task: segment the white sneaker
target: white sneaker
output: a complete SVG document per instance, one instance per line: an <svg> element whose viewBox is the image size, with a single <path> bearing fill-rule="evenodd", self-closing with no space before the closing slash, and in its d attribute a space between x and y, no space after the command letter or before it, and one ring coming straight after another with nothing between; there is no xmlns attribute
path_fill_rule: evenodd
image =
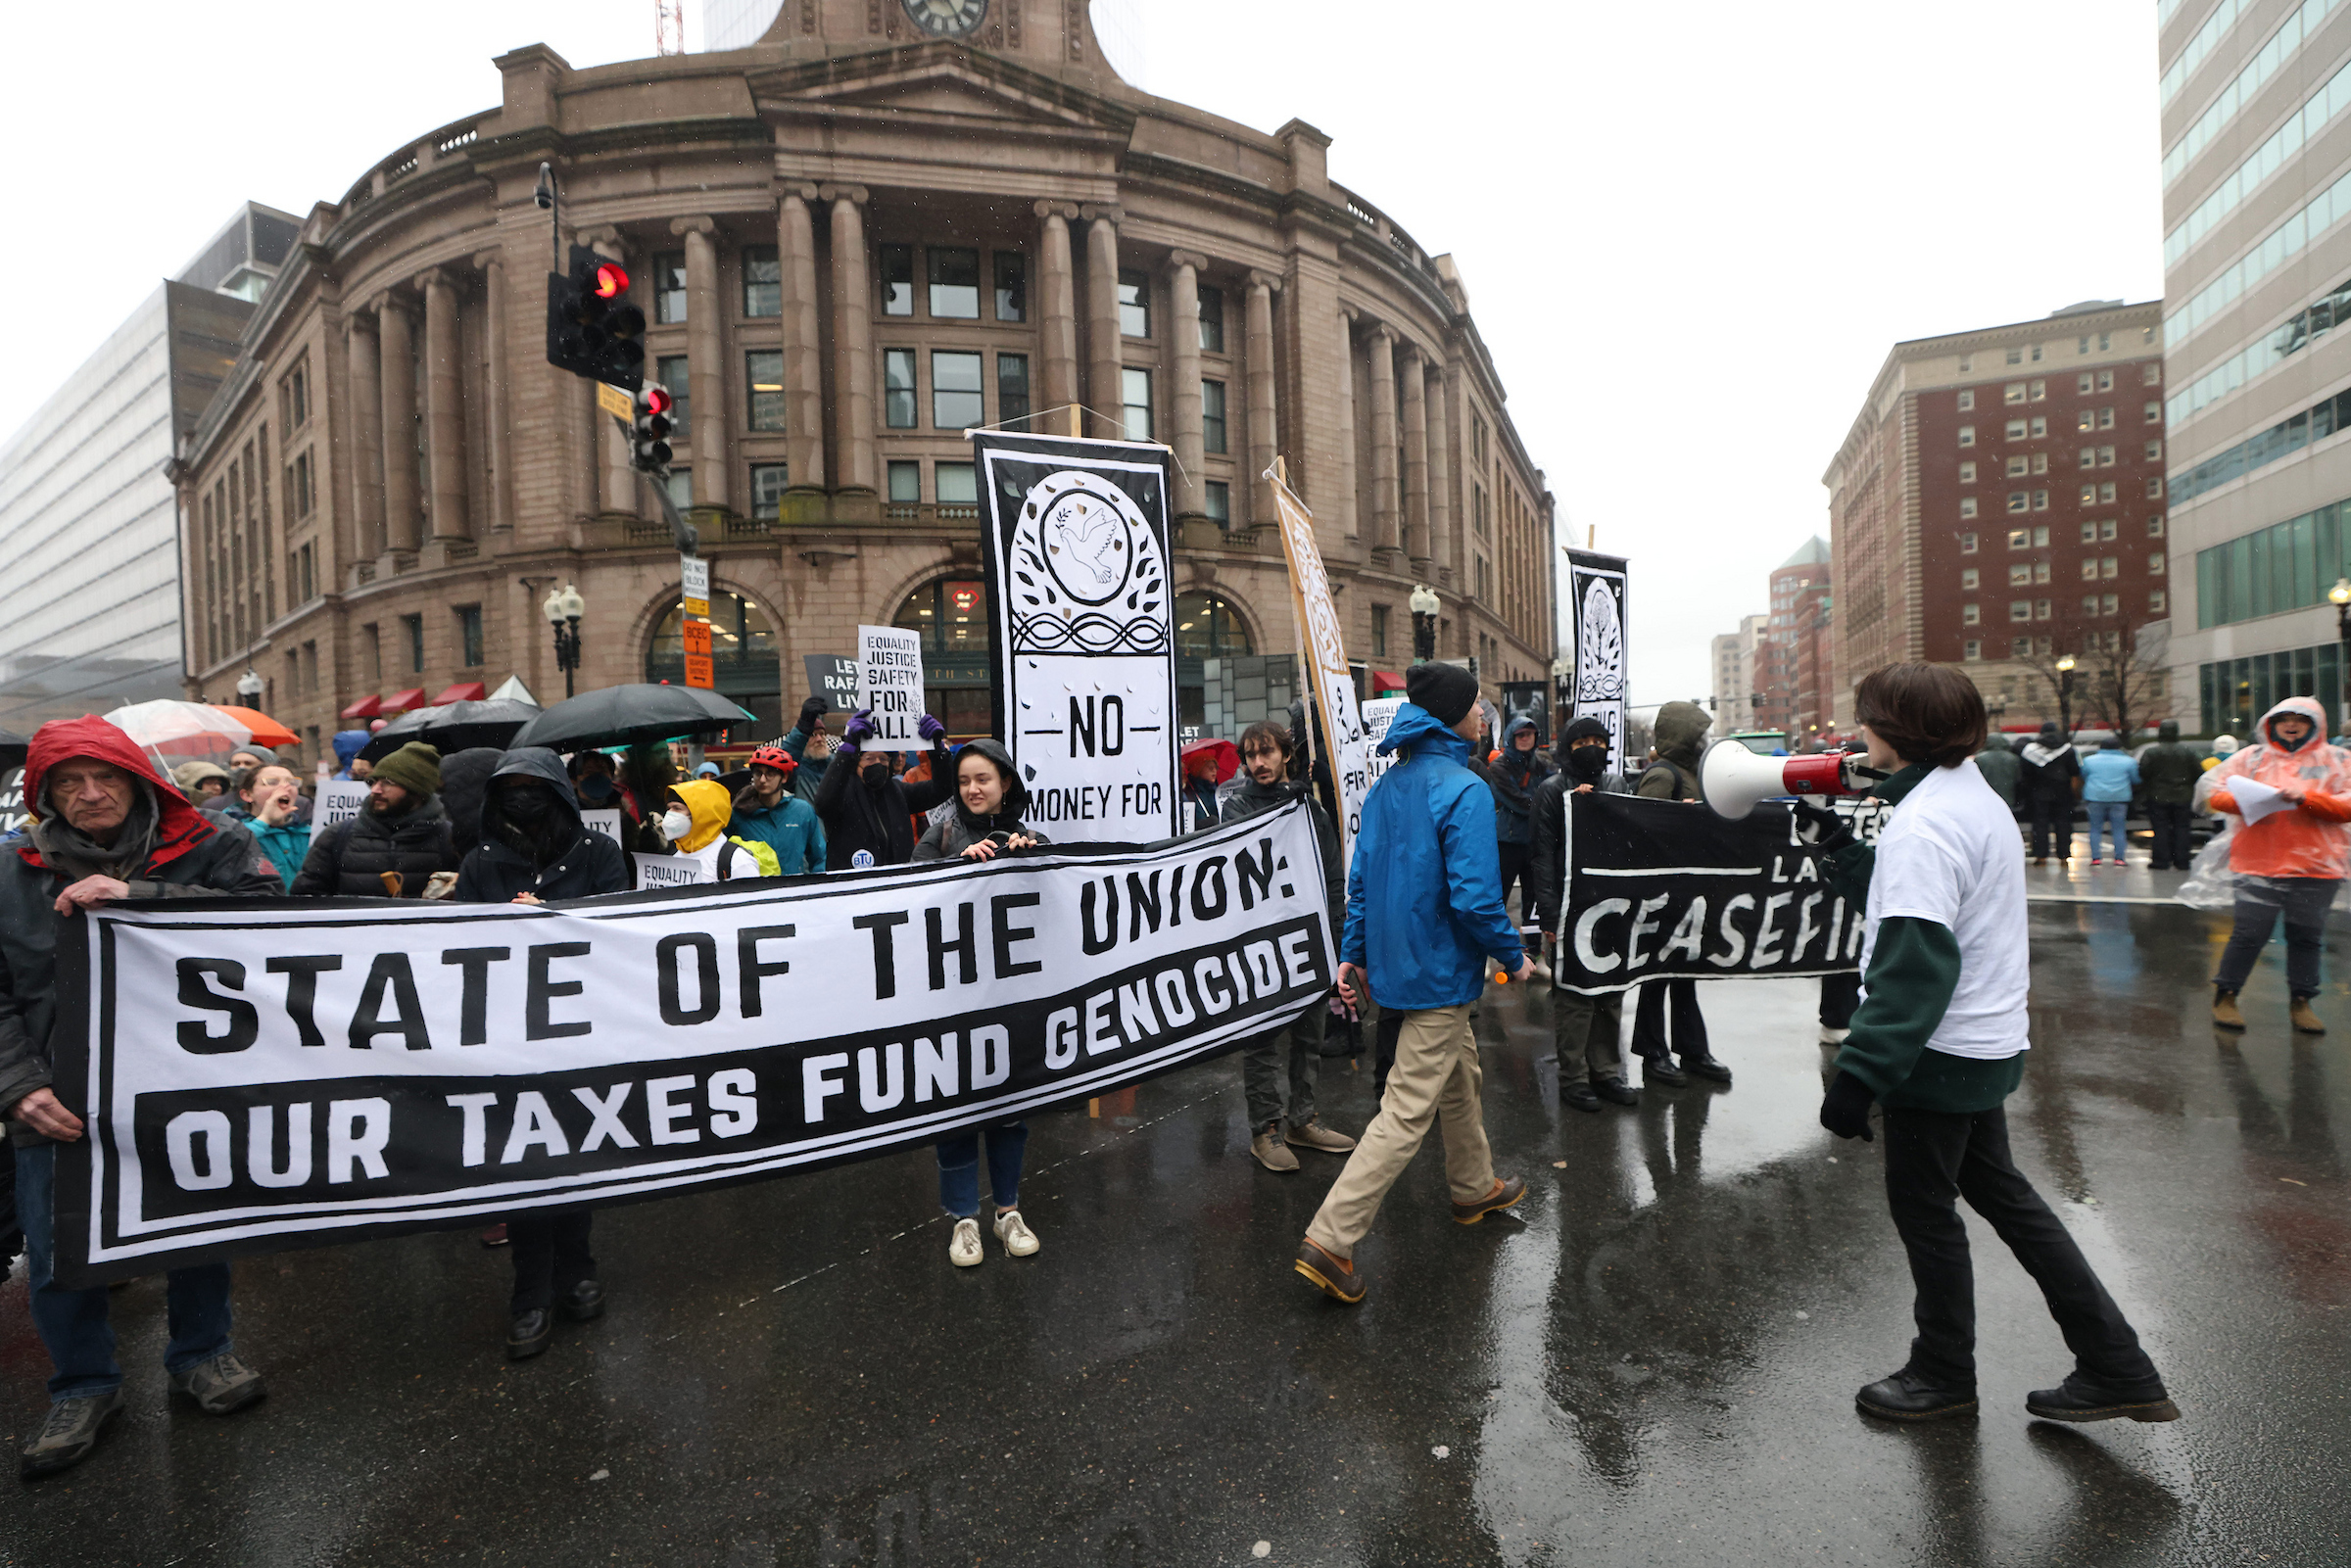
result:
<svg viewBox="0 0 2351 1568"><path fill-rule="evenodd" d="M974 1218L957 1219L950 1239L949 1252L950 1262L959 1267L976 1266L984 1260L984 1255L978 1221Z"/></svg>
<svg viewBox="0 0 2351 1568"><path fill-rule="evenodd" d="M1032 1256L1039 1250L1040 1242L1028 1226L1017 1210L1001 1212L994 1220L994 1229L1008 1256L1016 1258Z"/></svg>
<svg viewBox="0 0 2351 1568"><path fill-rule="evenodd" d="M1828 1045L1839 1044L1846 1040L1849 1034L1849 1028L1843 1028L1821 1025L1819 1031L1819 1040L1821 1044Z"/></svg>

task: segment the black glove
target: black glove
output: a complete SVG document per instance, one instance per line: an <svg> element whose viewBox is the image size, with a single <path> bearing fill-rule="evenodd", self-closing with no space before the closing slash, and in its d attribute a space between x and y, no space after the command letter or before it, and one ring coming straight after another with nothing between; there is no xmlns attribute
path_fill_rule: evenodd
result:
<svg viewBox="0 0 2351 1568"><path fill-rule="evenodd" d="M1874 1096L1869 1086L1850 1071L1840 1070L1825 1094L1819 1117L1821 1125L1839 1137L1847 1139L1857 1137L1866 1142L1875 1140L1869 1122L1869 1112Z"/></svg>
<svg viewBox="0 0 2351 1568"><path fill-rule="evenodd" d="M1810 847L1824 855L1833 854L1856 841L1849 822L1840 814L1798 797L1790 803L1790 810L1798 820L1811 830Z"/></svg>
<svg viewBox="0 0 2351 1568"><path fill-rule="evenodd" d="M809 697L802 705L799 711L798 728L802 735L814 735L820 717L831 710L830 700L820 693Z"/></svg>

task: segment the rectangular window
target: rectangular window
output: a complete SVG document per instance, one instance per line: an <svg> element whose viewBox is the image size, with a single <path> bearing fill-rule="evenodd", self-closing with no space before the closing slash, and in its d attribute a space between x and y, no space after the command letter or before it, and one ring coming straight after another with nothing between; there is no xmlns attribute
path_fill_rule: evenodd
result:
<svg viewBox="0 0 2351 1568"><path fill-rule="evenodd" d="M2167 594L2163 589L2151 590L2149 595L2149 608L2152 613L2159 614L2167 613Z"/></svg>
<svg viewBox="0 0 2351 1568"><path fill-rule="evenodd" d="M2114 427L2114 410L2111 405L2102 407L2098 411L2098 429L2110 429Z"/></svg>
<svg viewBox="0 0 2351 1568"><path fill-rule="evenodd" d="M2099 562L2099 576L2104 579L2115 579L2119 574L2119 558L2115 556L2103 556Z"/></svg>
<svg viewBox="0 0 2351 1568"><path fill-rule="evenodd" d="M2162 476L2150 476L2146 481L2146 496L2150 499L2160 499L2164 492L2164 480ZM2113 488L2108 486L2108 491Z"/></svg>
<svg viewBox="0 0 2351 1568"><path fill-rule="evenodd" d="M1203 352L1224 354L1224 304L1222 289L1204 284L1198 288L1200 348ZM1482 422L1477 422L1473 433L1480 438L1476 443L1478 462L1483 463Z"/></svg>
<svg viewBox="0 0 2351 1568"><path fill-rule="evenodd" d="M1370 607L1371 653L1375 657L1386 657L1388 652L1389 607L1385 605L1375 604Z"/></svg>
<svg viewBox="0 0 2351 1568"><path fill-rule="evenodd" d="M2040 362L2042 358L2042 344L2035 343L2029 346L2029 359L2033 362Z"/></svg>
<svg viewBox="0 0 2351 1568"><path fill-rule="evenodd" d="M785 428L785 397L782 381L783 355L781 351L748 351L745 356L746 384L748 388L749 428L753 431L782 432Z"/></svg>
<svg viewBox="0 0 2351 1568"><path fill-rule="evenodd" d="M425 668L423 618L421 614L409 614L401 616L408 673L421 674Z"/></svg>
<svg viewBox="0 0 2351 1568"><path fill-rule="evenodd" d="M671 394L674 404L670 414L672 429L670 441L673 446L684 446L692 442L691 392L688 356L660 356L655 362L655 379Z"/></svg>
<svg viewBox="0 0 2351 1568"><path fill-rule="evenodd" d="M2144 442L2142 456L2145 461L2153 462L2161 460L2163 444L2160 439Z"/></svg>
<svg viewBox="0 0 2351 1568"><path fill-rule="evenodd" d="M2099 536L2102 540L2111 541L2117 537L2118 525L2114 519L2106 519L2099 524Z"/></svg>
<svg viewBox="0 0 2351 1568"><path fill-rule="evenodd" d="M936 503L972 506L977 505L976 464L969 462L940 461L935 464L934 493Z"/></svg>
<svg viewBox="0 0 2351 1568"><path fill-rule="evenodd" d="M2079 450L2078 458L2078 467L2085 469L2093 468L2096 464L2096 452L2094 448L2084 448Z"/></svg>
<svg viewBox="0 0 2351 1568"><path fill-rule="evenodd" d="M1230 521L1229 489L1227 482L1211 480L1203 484L1203 508L1206 515L1221 526L1228 526Z"/></svg>
<svg viewBox="0 0 2351 1568"><path fill-rule="evenodd" d="M992 254L994 315L999 322L1021 322L1026 320L1026 256L1024 252L999 250Z"/></svg>
<svg viewBox="0 0 2351 1568"><path fill-rule="evenodd" d="M1971 531L1960 534L1960 549L1962 553L1976 553L1978 549L1978 534Z"/></svg>
<svg viewBox="0 0 2351 1568"><path fill-rule="evenodd" d="M2007 539L2009 548L2014 549L2030 547L2030 531L2026 529L2013 529L2008 532Z"/></svg>
<svg viewBox="0 0 2351 1568"><path fill-rule="evenodd" d="M914 311L913 265L913 246L900 244L886 244L878 247L883 313L888 316L911 317Z"/></svg>
<svg viewBox="0 0 2351 1568"><path fill-rule="evenodd" d="M2167 554L2162 551L2154 551L2149 554L2147 569L2149 575L2163 575L2167 569Z"/></svg>
<svg viewBox="0 0 2351 1568"><path fill-rule="evenodd" d="M1027 419L1031 414L1029 357L1022 354L998 354L997 358L997 419L1000 424L1013 426Z"/></svg>
<svg viewBox="0 0 2351 1568"><path fill-rule="evenodd" d="M2081 542L2086 543L2094 543L2097 533L2097 526L2095 522L2086 521L2081 524Z"/></svg>
<svg viewBox="0 0 2351 1568"><path fill-rule="evenodd" d="M1123 270L1119 273L1118 290L1120 328L1122 336L1142 339L1151 338L1149 273L1135 270Z"/></svg>
<svg viewBox="0 0 2351 1568"><path fill-rule="evenodd" d="M2110 504L2115 502L2117 494L2114 482L2104 482L2098 488L2098 499L2100 504Z"/></svg>
<svg viewBox="0 0 2351 1568"><path fill-rule="evenodd" d="M2021 455L2009 457L2005 463L2005 475L2010 478L2026 476L2030 471L2030 462L2028 457Z"/></svg>
<svg viewBox="0 0 2351 1568"><path fill-rule="evenodd" d="M2030 493L2025 491L2008 492L2006 502L2006 510L2011 513L2024 513L2030 509Z"/></svg>
<svg viewBox="0 0 2351 1568"><path fill-rule="evenodd" d="M2141 366L2141 380L2143 385L2158 385L2161 381L2161 368L2159 363L2151 362Z"/></svg>
<svg viewBox="0 0 2351 1568"><path fill-rule="evenodd" d="M1980 573L1978 569L1970 567L1962 570L1960 577L1962 591L1975 591L1979 586Z"/></svg>
<svg viewBox="0 0 2351 1568"><path fill-rule="evenodd" d="M376 623L367 623L360 628L363 662L367 681L372 685L380 685L384 676L380 626Z"/></svg>
<svg viewBox="0 0 2351 1568"><path fill-rule="evenodd" d="M2097 486L2093 483L2081 485L2079 492L2079 504L2089 505L2096 503Z"/></svg>
<svg viewBox="0 0 2351 1568"><path fill-rule="evenodd" d="M897 429L917 428L916 354L911 349L890 349L885 351L885 420L887 428Z"/></svg>
<svg viewBox="0 0 2351 1568"><path fill-rule="evenodd" d="M1962 619L1963 625L1973 626L1980 624L1981 616L1978 604L1971 602L1962 606Z"/></svg>
<svg viewBox="0 0 2351 1568"><path fill-rule="evenodd" d="M2048 509L2048 492L2044 489L2038 489L2033 492L2033 509L2037 511Z"/></svg>
<svg viewBox="0 0 2351 1568"><path fill-rule="evenodd" d="M685 257L683 252L656 254L652 259L652 268L656 324L682 323L687 320L688 303Z"/></svg>
<svg viewBox="0 0 2351 1568"><path fill-rule="evenodd" d="M2050 529L2046 526L2041 526L2035 529L2033 543L2036 547L2046 547L2050 542Z"/></svg>
<svg viewBox="0 0 2351 1568"><path fill-rule="evenodd" d="M2032 602L2026 599L2011 600L2009 611L2012 623L2030 622L2032 618Z"/></svg>
<svg viewBox="0 0 2351 1568"><path fill-rule="evenodd" d="M789 466L782 463L753 463L749 471L752 518L773 518L777 515L782 498L789 486Z"/></svg>
<svg viewBox="0 0 2351 1568"><path fill-rule="evenodd" d="M456 606L457 634L462 665L467 668L480 667L484 662L482 611L479 605Z"/></svg>
<svg viewBox="0 0 2351 1568"><path fill-rule="evenodd" d="M1978 502L1976 498L1972 497L1961 498L1959 504L1959 514L1962 519L1974 519L1978 514Z"/></svg>
<svg viewBox="0 0 2351 1568"><path fill-rule="evenodd" d="M2100 614L2107 616L2112 616L2119 613L2119 594L2108 594L2101 595L2100 604Z"/></svg>
<svg viewBox="0 0 2351 1568"><path fill-rule="evenodd" d="M1227 449L1225 402L1225 384L1220 381L1205 380L1201 383L1203 451L1213 453L1225 453Z"/></svg>
<svg viewBox="0 0 2351 1568"><path fill-rule="evenodd" d="M2147 536L2151 538L2165 538L2165 522L2162 514L2156 514L2149 517L2147 521Z"/></svg>
<svg viewBox="0 0 2351 1568"><path fill-rule="evenodd" d="M2030 422L2030 434L2033 439L2042 439L2047 433L2045 416L2036 416Z"/></svg>
<svg viewBox="0 0 2351 1568"><path fill-rule="evenodd" d="M2030 383L2030 396L2032 401L2045 401L2046 395L2045 381L2037 379Z"/></svg>
<svg viewBox="0 0 2351 1568"><path fill-rule="evenodd" d="M1965 461L1959 464L1959 481L1963 484L1973 484L1976 480L1976 464L1972 461Z"/></svg>
<svg viewBox="0 0 2351 1568"><path fill-rule="evenodd" d="M2087 594L2082 598L2082 613L2087 616L2095 616L2098 612L2099 597L2095 594Z"/></svg>
<svg viewBox="0 0 2351 1568"><path fill-rule="evenodd" d="M2081 562L2081 577L2086 580L2095 580L2098 575L2098 563L2095 557L2085 557Z"/></svg>
<svg viewBox="0 0 2351 1568"><path fill-rule="evenodd" d="M2077 379L2077 394L2089 394L2093 389L2093 377L2087 372L2079 375Z"/></svg>
<svg viewBox="0 0 2351 1568"><path fill-rule="evenodd" d="M2004 362L2011 365L2022 363L2022 347L2011 347L2005 350Z"/></svg>
<svg viewBox="0 0 2351 1568"><path fill-rule="evenodd" d="M1973 389L1959 391L1957 398L1957 407L1959 411L1972 411L1975 406L1975 398Z"/></svg>
<svg viewBox="0 0 2351 1568"><path fill-rule="evenodd" d="M743 280L743 312L745 317L776 317L781 315L781 274L778 249L772 246L744 247L741 254Z"/></svg>
<svg viewBox="0 0 2351 1568"><path fill-rule="evenodd" d="M2032 563L2012 563L2009 569L2009 586L2030 586L2032 581Z"/></svg>
<svg viewBox="0 0 2351 1568"><path fill-rule="evenodd" d="M2098 373L2097 390L2101 392L2111 391L2114 385L2114 376L2111 370Z"/></svg>
<svg viewBox="0 0 2351 1568"><path fill-rule="evenodd" d="M2023 382L2007 383L2003 389L2003 403L2010 404L2023 404L2027 400L2027 384Z"/></svg>
<svg viewBox="0 0 2351 1568"><path fill-rule="evenodd" d="M1958 445L1962 448L1972 448L1976 443L1976 430L1972 424L1960 426L1958 433Z"/></svg>
<svg viewBox="0 0 2351 1568"><path fill-rule="evenodd" d="M888 499L892 503L919 503L921 497L921 466L919 462L908 460L891 460L887 463Z"/></svg>
<svg viewBox="0 0 2351 1568"><path fill-rule="evenodd" d="M2027 421L2022 419L2007 421L2005 428L2005 440L2017 441L2026 439L2028 428Z"/></svg>
<svg viewBox="0 0 2351 1568"><path fill-rule="evenodd" d="M1151 373L1147 369L1124 368L1121 373L1123 418L1126 439L1144 442L1153 439L1153 416L1151 397Z"/></svg>
<svg viewBox="0 0 2351 1568"><path fill-rule="evenodd" d="M2032 455L2030 462L2031 472L2037 475L2045 474L2048 470L2048 454L2044 452L2039 452Z"/></svg>
<svg viewBox="0 0 2351 1568"><path fill-rule="evenodd" d="M2163 419L2163 404L2159 402L2151 402L2143 404L2142 415L2143 422L2149 424L2161 423Z"/></svg>
<svg viewBox="0 0 2351 1568"><path fill-rule="evenodd" d="M2046 598L2035 600L2035 620L2043 621L2051 619L2052 615L2052 601Z"/></svg>
<svg viewBox="0 0 2351 1568"><path fill-rule="evenodd" d="M2096 428L2095 410L2084 407L2077 414L2077 431L2089 432Z"/></svg>
<svg viewBox="0 0 2351 1568"><path fill-rule="evenodd" d="M979 253L975 248L932 247L927 250L930 316L939 319L977 319L980 314L980 277Z"/></svg>
<svg viewBox="0 0 2351 1568"><path fill-rule="evenodd" d="M934 427L942 430L964 430L985 423L983 393L983 356L978 353L935 351L932 356L934 410Z"/></svg>
<svg viewBox="0 0 2351 1568"><path fill-rule="evenodd" d="M1976 661L1982 658L1982 642L1977 640L1966 640L1963 644L1963 659L1970 661Z"/></svg>

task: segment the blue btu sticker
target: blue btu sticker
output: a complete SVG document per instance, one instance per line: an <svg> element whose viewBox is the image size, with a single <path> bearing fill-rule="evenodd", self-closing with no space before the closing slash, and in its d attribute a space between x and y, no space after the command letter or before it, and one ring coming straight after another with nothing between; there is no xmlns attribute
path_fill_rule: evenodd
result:
<svg viewBox="0 0 2351 1568"><path fill-rule="evenodd" d="M852 854L851 867L857 869L864 869L873 867L876 863L874 856L870 850L860 849Z"/></svg>

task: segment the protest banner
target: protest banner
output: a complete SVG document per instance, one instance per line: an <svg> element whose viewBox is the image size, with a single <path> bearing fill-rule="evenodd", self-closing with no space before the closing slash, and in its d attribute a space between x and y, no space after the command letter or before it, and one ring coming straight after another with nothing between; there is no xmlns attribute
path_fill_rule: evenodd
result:
<svg viewBox="0 0 2351 1568"><path fill-rule="evenodd" d="M918 733L918 723L925 713L924 671L920 633L905 628L860 625L858 631L860 652L856 708L870 713L875 734L865 744L874 750L926 751L930 745Z"/></svg>
<svg viewBox="0 0 2351 1568"><path fill-rule="evenodd" d="M1568 548L1567 604L1572 624L1573 668L1570 711L1561 716L1561 723L1588 716L1598 718L1609 734L1609 769L1621 772L1632 771L1634 760L1627 757L1624 742L1629 690L1626 560L1622 557Z"/></svg>
<svg viewBox="0 0 2351 1568"><path fill-rule="evenodd" d="M971 437L980 465L987 598L994 623L996 726L1031 794L1027 818L1061 843L1151 840L1180 832L1175 650L1167 498L1168 448L1161 445L975 431Z"/></svg>
<svg viewBox="0 0 2351 1568"><path fill-rule="evenodd" d="M624 844L622 811L616 807L584 809L580 813L583 826Z"/></svg>
<svg viewBox="0 0 2351 1568"><path fill-rule="evenodd" d="M846 655L825 654L804 654L803 661L810 695L824 695L834 711L850 711L855 707L858 689L859 664L857 659Z"/></svg>
<svg viewBox="0 0 2351 1568"><path fill-rule="evenodd" d="M318 785L314 804L313 831L334 827L352 820L367 807L370 786L365 781L329 780Z"/></svg>
<svg viewBox="0 0 2351 1568"><path fill-rule="evenodd" d="M1365 733L1366 769L1368 780L1374 783L1393 763L1393 755L1379 752L1378 747L1405 699L1399 696L1370 698L1362 705L1362 720Z"/></svg>
<svg viewBox="0 0 2351 1568"><path fill-rule="evenodd" d="M691 885L711 880L700 859L693 856L635 853L631 856L636 868L636 886L641 889Z"/></svg>
<svg viewBox="0 0 2351 1568"><path fill-rule="evenodd" d="M1302 641L1301 657L1314 699L1319 755L1334 782L1342 864L1351 864L1354 842L1361 826L1363 803L1372 782L1366 733L1358 707L1354 678L1346 656L1340 619L1315 539L1312 516L1277 472L1271 475L1291 589L1292 607Z"/></svg>
<svg viewBox="0 0 2351 1568"><path fill-rule="evenodd" d="M537 1210L642 1200L930 1144L941 1135L1106 1092L1234 1048L1321 1004L1336 971L1318 839L1302 804L1168 843L1015 855L984 862L635 892L556 906L190 898L101 906L66 924L59 949L55 1091L88 1125L85 1138L58 1147L57 1277L80 1285L245 1253L449 1226Z"/></svg>

